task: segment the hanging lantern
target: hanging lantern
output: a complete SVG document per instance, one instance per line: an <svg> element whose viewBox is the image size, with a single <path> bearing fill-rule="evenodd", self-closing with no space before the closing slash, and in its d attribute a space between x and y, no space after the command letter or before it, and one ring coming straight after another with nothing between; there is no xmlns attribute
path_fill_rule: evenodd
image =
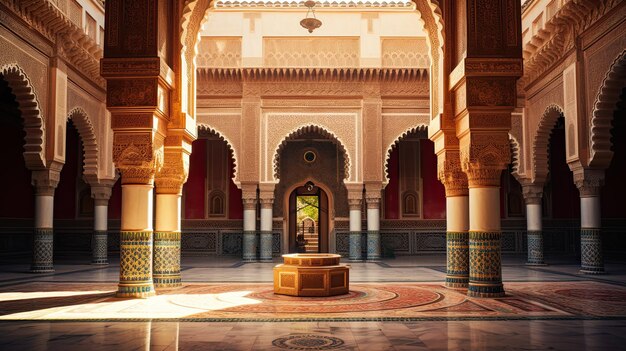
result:
<svg viewBox="0 0 626 351"><path fill-rule="evenodd" d="M312 33L314 29L319 28L323 23L315 17L315 13L313 7L315 6L316 2L312 0L307 0L304 4L308 9L306 16L303 20L300 21L300 25L304 28L308 30L309 33ZM312 17L308 17L311 13Z"/></svg>

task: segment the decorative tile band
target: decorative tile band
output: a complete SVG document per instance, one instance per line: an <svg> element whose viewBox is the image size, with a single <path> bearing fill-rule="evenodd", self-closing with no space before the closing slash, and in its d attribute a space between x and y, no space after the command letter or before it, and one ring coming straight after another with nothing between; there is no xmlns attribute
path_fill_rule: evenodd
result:
<svg viewBox="0 0 626 351"><path fill-rule="evenodd" d="M258 247L258 242L257 238L256 231L243 231L243 260L245 261L252 262L257 261L257 255L256 255Z"/></svg>
<svg viewBox="0 0 626 351"><path fill-rule="evenodd" d="M469 273L468 296L475 297L499 297L504 296L505 292L502 284L501 265L501 232L483 232L469 231Z"/></svg>
<svg viewBox="0 0 626 351"><path fill-rule="evenodd" d="M596 228L581 228L581 268L580 272L586 274L604 274L604 269L601 234L601 230Z"/></svg>
<svg viewBox="0 0 626 351"><path fill-rule="evenodd" d="M273 233L272 231L260 231L260 261L268 262L272 262L272 257Z"/></svg>
<svg viewBox="0 0 626 351"><path fill-rule="evenodd" d="M453 288L467 288L469 280L469 232L446 232L447 256L447 272L445 281L446 287Z"/></svg>
<svg viewBox="0 0 626 351"><path fill-rule="evenodd" d="M92 235L91 241L92 255L92 264L97 265L104 265L108 264L108 236L107 231L94 231Z"/></svg>
<svg viewBox="0 0 626 351"><path fill-rule="evenodd" d="M376 261L380 260L381 256L381 240L380 231L367 231L367 261Z"/></svg>
<svg viewBox="0 0 626 351"><path fill-rule="evenodd" d="M163 288L164 287L176 287L181 286L180 259L181 257L181 232L154 232L154 250L153 279L155 287Z"/></svg>
<svg viewBox="0 0 626 351"><path fill-rule="evenodd" d="M543 240L543 231L527 231L528 253L528 264L533 265L533 264L540 265L544 265L544 253L543 249L544 245Z"/></svg>
<svg viewBox="0 0 626 351"><path fill-rule="evenodd" d="M362 261L363 257L361 247L362 249L362 234L359 230L355 232L349 232L349 259L352 261Z"/></svg>
<svg viewBox="0 0 626 351"><path fill-rule="evenodd" d="M117 295L119 297L147 297L155 294L152 277L153 231L142 231L138 232L120 231L120 278Z"/></svg>
<svg viewBox="0 0 626 351"><path fill-rule="evenodd" d="M35 273L46 273L54 271L53 264L53 241L54 237L52 228L34 228L33 249L33 254L30 272Z"/></svg>

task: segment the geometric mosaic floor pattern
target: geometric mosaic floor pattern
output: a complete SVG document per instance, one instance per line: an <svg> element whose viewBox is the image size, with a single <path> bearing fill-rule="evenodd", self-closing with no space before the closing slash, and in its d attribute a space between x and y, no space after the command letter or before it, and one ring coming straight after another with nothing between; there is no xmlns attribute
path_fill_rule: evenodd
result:
<svg viewBox="0 0 626 351"><path fill-rule="evenodd" d="M505 283L506 297L493 299L467 297L464 292L447 289L442 284L416 283L351 283L349 294L327 298L295 297L273 294L273 285L269 283L223 283L219 284L189 283L180 288L160 291L158 296L145 299L119 299L114 297L115 284L44 283L34 282L15 285L0 290L0 320L86 320L101 321L146 320L208 321L378 321L459 320L496 320L553 319L626 318L626 287L587 281L573 282L535 282Z"/></svg>

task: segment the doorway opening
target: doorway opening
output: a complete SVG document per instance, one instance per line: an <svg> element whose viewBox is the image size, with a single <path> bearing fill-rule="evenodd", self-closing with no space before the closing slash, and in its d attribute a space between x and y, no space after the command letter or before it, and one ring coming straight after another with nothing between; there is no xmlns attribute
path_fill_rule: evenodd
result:
<svg viewBox="0 0 626 351"><path fill-rule="evenodd" d="M290 216L289 237L289 251L292 253L328 253L328 196L320 187L316 186L313 182L309 181L304 185L297 188L290 194L289 207Z"/></svg>

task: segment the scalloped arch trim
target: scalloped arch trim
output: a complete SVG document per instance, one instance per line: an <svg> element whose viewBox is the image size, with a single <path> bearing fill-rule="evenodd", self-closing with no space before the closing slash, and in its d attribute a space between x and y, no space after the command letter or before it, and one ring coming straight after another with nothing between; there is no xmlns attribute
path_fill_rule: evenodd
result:
<svg viewBox="0 0 626 351"><path fill-rule="evenodd" d="M24 155L26 166L29 170L45 169L45 158L44 154L45 146L45 123L37 96L25 72L18 66L14 64L11 64L0 67L0 77L6 81L11 89L19 108L24 124L24 129L26 133L24 149Z"/></svg>
<svg viewBox="0 0 626 351"><path fill-rule="evenodd" d="M298 127L279 143L278 147L275 149L273 162L274 178L275 180L279 180L280 168L280 154L287 144L288 141L296 139L307 133L315 132L320 134L326 138L335 142L344 156L344 180L348 180L350 177L350 170L351 164L349 155L344 146L344 144L334 133L330 132L323 127L312 125L307 125Z"/></svg>
<svg viewBox="0 0 626 351"><path fill-rule="evenodd" d="M236 149L233 144L223 133L212 127L208 125L204 124L197 124L198 131L202 131L210 133L215 135L221 140L225 141L230 154L233 159L233 173L231 176L232 179L237 185L238 181L238 158Z"/></svg>
<svg viewBox="0 0 626 351"><path fill-rule="evenodd" d="M552 131L559 118L564 114L562 106L551 104L545 110L543 114L536 134L533 141L533 150L532 154L533 160L533 182L545 182L548 174L548 158L549 154L548 149L549 142Z"/></svg>
<svg viewBox="0 0 626 351"><path fill-rule="evenodd" d="M429 130L427 125L419 125L406 130L397 137L391 144L387 146L385 155L384 166L384 171L385 183L389 183L389 163L392 151L396 148L400 141L410 134Z"/></svg>
<svg viewBox="0 0 626 351"><path fill-rule="evenodd" d="M68 114L68 120L72 121L76 127L82 140L84 160L84 168L83 173L87 179L94 178L93 180L97 180L98 176L99 155L96 135L90 119L85 111L82 107L74 107Z"/></svg>

